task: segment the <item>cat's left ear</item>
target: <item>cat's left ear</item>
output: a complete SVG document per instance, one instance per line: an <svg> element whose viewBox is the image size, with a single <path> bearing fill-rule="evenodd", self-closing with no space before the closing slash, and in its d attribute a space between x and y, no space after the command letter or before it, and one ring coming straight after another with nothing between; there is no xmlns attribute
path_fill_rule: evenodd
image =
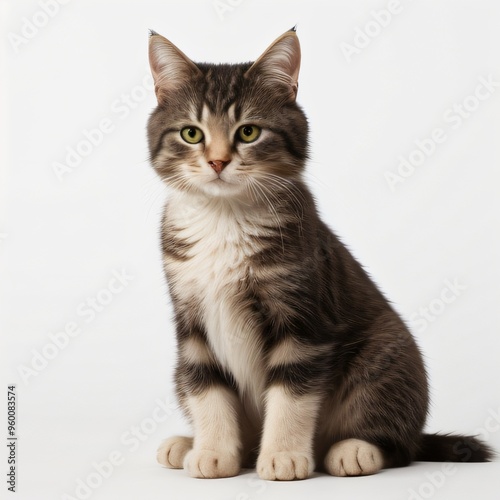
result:
<svg viewBox="0 0 500 500"><path fill-rule="evenodd" d="M249 77L259 73L264 77L264 81L272 85L277 85L287 91L289 100L295 100L297 95L298 87L298 77L300 68L301 54L299 41L294 27L292 30L286 32L273 42L248 70L245 75Z"/></svg>

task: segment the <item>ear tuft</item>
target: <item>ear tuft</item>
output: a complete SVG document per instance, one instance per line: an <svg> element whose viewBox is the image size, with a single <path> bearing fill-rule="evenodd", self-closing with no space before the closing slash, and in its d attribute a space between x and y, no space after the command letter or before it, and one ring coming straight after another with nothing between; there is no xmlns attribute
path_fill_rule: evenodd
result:
<svg viewBox="0 0 500 500"><path fill-rule="evenodd" d="M149 57L150 65L155 85L155 90L158 102L162 104L171 93L197 76L201 74L200 70L191 59L190 59L171 42L162 36L151 30L149 41Z"/></svg>
<svg viewBox="0 0 500 500"><path fill-rule="evenodd" d="M249 77L259 73L263 76L263 81L271 86L280 86L288 93L287 98L295 101L298 89L298 79L301 57L300 44L294 28L286 32L271 44L268 48L247 71L245 76Z"/></svg>

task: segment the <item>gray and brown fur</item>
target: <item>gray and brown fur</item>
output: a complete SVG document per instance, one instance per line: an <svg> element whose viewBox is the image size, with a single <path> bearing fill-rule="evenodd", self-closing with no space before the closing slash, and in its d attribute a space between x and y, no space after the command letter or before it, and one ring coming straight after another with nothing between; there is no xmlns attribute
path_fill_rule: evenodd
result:
<svg viewBox="0 0 500 500"><path fill-rule="evenodd" d="M159 104L149 119L148 134L152 166L172 190L162 220L162 244L165 270L175 311L179 355L175 378L180 405L194 427L194 438L174 437L164 442L158 451L159 462L171 468L185 468L194 477L224 477L237 474L242 466L255 466L263 479L303 479L316 469L343 476L373 474L383 467L405 466L414 460L486 461L491 457L490 449L472 437L422 434L428 408L428 383L421 355L407 327L352 255L319 217L312 196L302 179L308 152L308 123L296 100L301 49L294 29L277 39L254 64L195 64L164 37L152 32L150 40L150 60ZM261 128L261 137L248 145L237 138L237 130L246 124ZM198 145L185 142L179 133L185 127L198 127L205 137Z"/></svg>

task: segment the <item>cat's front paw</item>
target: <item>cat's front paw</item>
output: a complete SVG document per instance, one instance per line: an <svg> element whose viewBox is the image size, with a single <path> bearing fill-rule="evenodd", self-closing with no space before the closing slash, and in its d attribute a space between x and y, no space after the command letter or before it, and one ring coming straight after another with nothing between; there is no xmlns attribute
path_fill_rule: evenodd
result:
<svg viewBox="0 0 500 500"><path fill-rule="evenodd" d="M183 467L183 462L186 455L193 446L193 438L180 436L174 436L163 441L157 451L157 460L160 464L170 468L179 469Z"/></svg>
<svg viewBox="0 0 500 500"><path fill-rule="evenodd" d="M184 463L184 467L191 477L200 478L218 478L231 477L237 475L240 470L240 456L223 450L217 450L193 449L185 456Z"/></svg>
<svg viewBox="0 0 500 500"><path fill-rule="evenodd" d="M325 458L324 464L327 472L335 476L355 476L376 474L383 466L384 460L381 450L376 446L363 440L353 439L347 439L336 443L331 447Z"/></svg>
<svg viewBox="0 0 500 500"><path fill-rule="evenodd" d="M313 458L304 453L291 451L264 452L260 453L257 462L257 471L260 478L267 480L288 480L305 479L311 474L314 469L314 463Z"/></svg>

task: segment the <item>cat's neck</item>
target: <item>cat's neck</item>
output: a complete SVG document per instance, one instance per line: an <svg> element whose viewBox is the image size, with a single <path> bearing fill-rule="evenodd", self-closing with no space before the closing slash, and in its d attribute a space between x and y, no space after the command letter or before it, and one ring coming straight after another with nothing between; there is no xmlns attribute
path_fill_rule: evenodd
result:
<svg viewBox="0 0 500 500"><path fill-rule="evenodd" d="M287 212L290 214L298 211L302 212L304 207L310 205L311 196L307 187L301 179L287 180L271 188L259 188L242 192L231 196L222 195L218 196L209 194L196 190L171 190L170 197L175 205L182 206L187 210L194 210L201 209L205 210L228 211L236 214L240 212L277 213Z"/></svg>
<svg viewBox="0 0 500 500"><path fill-rule="evenodd" d="M184 192L176 191L171 193L168 203L167 218L177 227L214 227L222 225L230 232L240 232L257 235L273 228L278 229L290 222L297 222L303 218L303 209L296 196L291 202L286 193L281 196L275 194L273 198L268 197L264 199L250 199L231 197L215 197L193 192Z"/></svg>
<svg viewBox="0 0 500 500"><path fill-rule="evenodd" d="M242 214L255 214L275 213L276 210L269 197L253 198L246 196L212 196L199 192L173 191L169 197L171 205L175 205L176 209L182 210L186 214L211 214L218 213L230 216L232 213L236 218Z"/></svg>

